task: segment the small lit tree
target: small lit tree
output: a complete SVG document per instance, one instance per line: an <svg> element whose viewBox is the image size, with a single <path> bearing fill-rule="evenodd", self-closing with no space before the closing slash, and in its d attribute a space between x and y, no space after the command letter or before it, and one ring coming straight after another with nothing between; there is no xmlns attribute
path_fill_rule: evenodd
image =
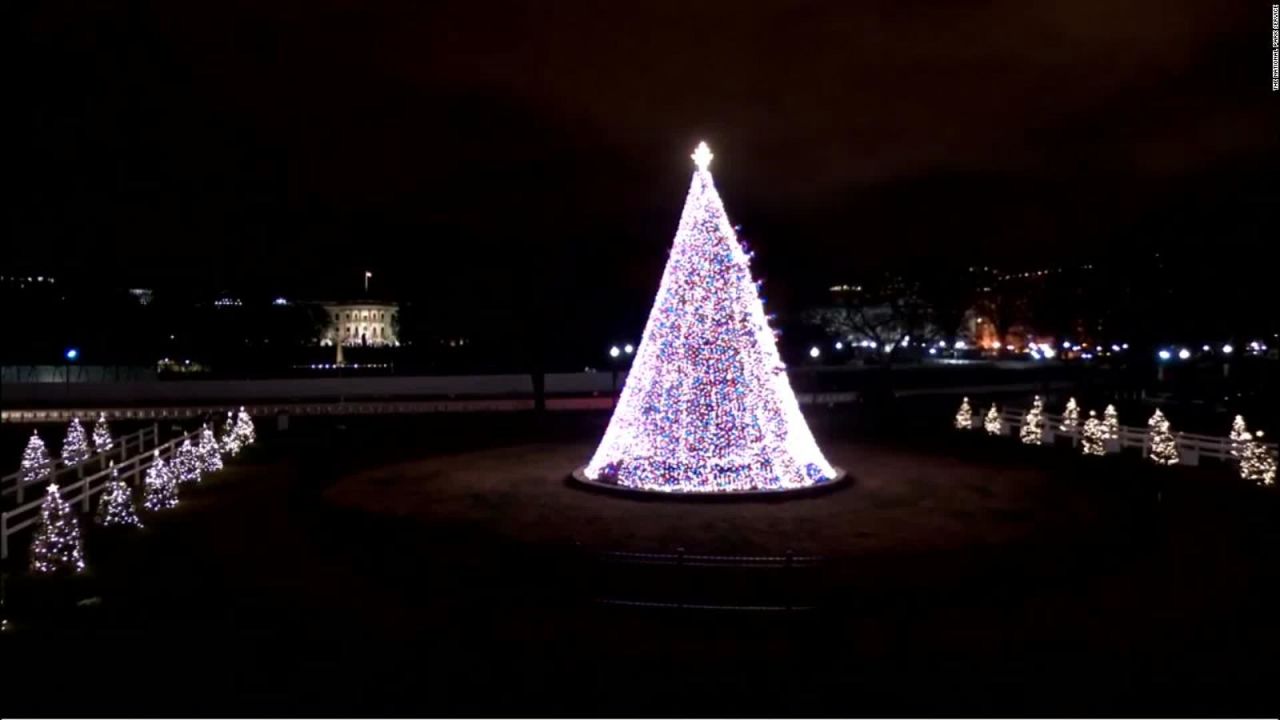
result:
<svg viewBox="0 0 1280 720"><path fill-rule="evenodd" d="M1255 481L1263 485L1269 486L1275 484L1277 468L1277 459L1266 446L1263 440L1264 432L1258 431L1254 436L1246 431L1241 438L1242 444L1240 470L1242 478Z"/></svg>
<svg viewBox="0 0 1280 720"><path fill-rule="evenodd" d="M92 439L95 452L100 453L110 451L114 445L109 426L105 417L105 413L100 413L92 432Z"/></svg>
<svg viewBox="0 0 1280 720"><path fill-rule="evenodd" d="M256 439L256 431L251 417L247 412L244 406L241 406L236 417L235 428L235 432L242 448L253 443Z"/></svg>
<svg viewBox="0 0 1280 720"><path fill-rule="evenodd" d="M111 478L105 486L100 500L96 517L97 524L103 527L143 527L137 515L131 489L119 476L113 461L111 469Z"/></svg>
<svg viewBox="0 0 1280 720"><path fill-rule="evenodd" d="M1060 426L1060 430L1069 433L1075 433L1079 428L1079 409L1075 398L1069 398L1063 413Z"/></svg>
<svg viewBox="0 0 1280 720"><path fill-rule="evenodd" d="M1032 404L1025 416L1020 432L1021 441L1025 444L1038 445L1042 443L1044 429L1043 410L1043 402L1039 396L1035 396Z"/></svg>
<svg viewBox="0 0 1280 720"><path fill-rule="evenodd" d="M1179 463L1179 455L1176 439L1170 429L1170 423L1157 408L1149 422L1149 456L1153 463L1167 466Z"/></svg>
<svg viewBox="0 0 1280 720"><path fill-rule="evenodd" d="M61 458L64 465L69 466L77 465L92 455L86 434L78 418L73 418L69 423L62 447Z"/></svg>
<svg viewBox="0 0 1280 720"><path fill-rule="evenodd" d="M28 484L41 481L49 477L53 468L53 463L43 441L39 436L37 431L34 430L24 450L20 468L20 481L24 484Z"/></svg>
<svg viewBox="0 0 1280 720"><path fill-rule="evenodd" d="M1096 416L1096 411L1090 410L1088 419L1084 423L1081 440L1082 454L1100 456L1105 454L1105 430L1103 424Z"/></svg>
<svg viewBox="0 0 1280 720"><path fill-rule="evenodd" d="M200 460L202 472L207 473L214 472L222 469L223 465L219 445L209 424L205 423L202 428L198 446L198 453Z"/></svg>
<svg viewBox="0 0 1280 720"><path fill-rule="evenodd" d="M175 480L180 484L198 483L201 478L201 461L196 449L188 439L184 439L182 443L174 454L171 465L171 470L175 475Z"/></svg>
<svg viewBox="0 0 1280 720"><path fill-rule="evenodd" d="M955 416L954 422L956 429L969 430L973 429L972 418L972 411L967 397L964 397L960 406Z"/></svg>
<svg viewBox="0 0 1280 720"><path fill-rule="evenodd" d="M71 507L61 496L56 482L48 485L46 497L41 507L40 520L32 540L30 564L31 571L38 574L50 574L63 572L78 573L85 567L81 537L77 520Z"/></svg>
<svg viewBox="0 0 1280 720"><path fill-rule="evenodd" d="M171 470L160 456L157 449L153 454L152 464L148 467L144 480L143 507L150 512L172 508L178 504L178 494L176 481Z"/></svg>
<svg viewBox="0 0 1280 720"><path fill-rule="evenodd" d="M1119 430L1118 413L1114 405L1108 404L1104 411L1103 424L1106 435L1105 439L1110 440L1118 440L1120 435Z"/></svg>
<svg viewBox="0 0 1280 720"><path fill-rule="evenodd" d="M242 445L239 434L236 431L235 419L229 410L223 424L220 439L220 443L222 451L229 456L233 457L237 455L241 449Z"/></svg>
<svg viewBox="0 0 1280 720"><path fill-rule="evenodd" d="M1230 432L1229 437L1231 445L1230 451L1232 456L1238 459L1242 457L1244 446L1245 438L1249 435L1245 421L1242 415L1236 415L1233 421Z"/></svg>
<svg viewBox="0 0 1280 720"><path fill-rule="evenodd" d="M984 428L988 434L995 435L1001 434L1002 430L1002 424L997 406L994 402L984 418Z"/></svg>

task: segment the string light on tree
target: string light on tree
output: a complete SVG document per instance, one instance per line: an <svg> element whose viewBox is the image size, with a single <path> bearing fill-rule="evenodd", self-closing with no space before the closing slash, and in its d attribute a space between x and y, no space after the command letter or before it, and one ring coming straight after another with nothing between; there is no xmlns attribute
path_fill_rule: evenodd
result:
<svg viewBox="0 0 1280 720"><path fill-rule="evenodd" d="M235 419L229 410L222 427L220 444L223 453L231 457L238 455L242 445L240 440L240 436L236 431Z"/></svg>
<svg viewBox="0 0 1280 720"><path fill-rule="evenodd" d="M174 507L178 504L178 491L174 475L156 450L153 454L152 464L148 467L144 479L143 508L149 511L156 511L168 509Z"/></svg>
<svg viewBox="0 0 1280 720"><path fill-rule="evenodd" d="M73 418L68 425L61 452L61 459L64 465L69 466L77 465L87 459L92 454L86 434L78 418Z"/></svg>
<svg viewBox="0 0 1280 720"><path fill-rule="evenodd" d="M1230 450L1231 455L1238 459L1242 457L1243 448L1246 437L1249 435L1245 421L1242 415L1236 415L1233 421L1230 432L1229 437L1231 445Z"/></svg>
<svg viewBox="0 0 1280 720"><path fill-rule="evenodd" d="M1025 417L1020 433L1021 441L1025 444L1038 445L1042 444L1045 423L1043 417L1043 403L1040 396L1035 396L1032 404Z"/></svg>
<svg viewBox="0 0 1280 720"><path fill-rule="evenodd" d="M41 506L40 520L31 544L30 568L32 572L39 574L49 574L66 572L77 573L84 570L85 564L79 526L74 512L70 506L61 496L56 483L49 483L46 496Z"/></svg>
<svg viewBox="0 0 1280 720"><path fill-rule="evenodd" d="M107 452L114 446L114 442L112 438L109 425L105 417L105 413L100 413L92 432L92 439L94 450L99 453Z"/></svg>
<svg viewBox="0 0 1280 720"><path fill-rule="evenodd" d="M20 468L20 481L24 484L38 482L49 477L53 468L53 463L43 441L39 436L37 431L33 431L24 450Z"/></svg>
<svg viewBox="0 0 1280 720"><path fill-rule="evenodd" d="M1119 430L1118 413L1114 405L1108 404L1104 411L1103 424L1106 440L1115 440L1119 439Z"/></svg>
<svg viewBox="0 0 1280 720"><path fill-rule="evenodd" d="M1082 454L1100 456L1105 454L1104 442L1106 437L1103 423L1096 417L1096 411L1091 410L1088 418L1084 423L1081 440Z"/></svg>
<svg viewBox="0 0 1280 720"><path fill-rule="evenodd" d="M1149 458L1156 464L1168 466L1179 463L1179 456L1176 439L1170 429L1170 423L1158 408L1148 422L1149 432Z"/></svg>
<svg viewBox="0 0 1280 720"><path fill-rule="evenodd" d="M198 453L200 460L202 472L207 473L215 472L222 469L223 465L219 445L209 424L205 423L202 427L198 445Z"/></svg>
<svg viewBox="0 0 1280 720"><path fill-rule="evenodd" d="M105 486L100 500L96 517L97 524L103 527L143 527L137 515L131 489L120 477L112 461L111 470L111 478Z"/></svg>
<svg viewBox="0 0 1280 720"><path fill-rule="evenodd" d="M243 406L241 406L236 417L235 426L235 433L242 448L254 442L256 438L255 428L252 419Z"/></svg>
<svg viewBox="0 0 1280 720"><path fill-rule="evenodd" d="M1267 447L1263 439L1264 433L1260 430L1254 436L1247 432L1243 433L1241 454L1240 471L1242 478L1254 481L1266 486L1275 485L1277 466L1276 458Z"/></svg>
<svg viewBox="0 0 1280 720"><path fill-rule="evenodd" d="M198 483L201 478L201 461L195 447L189 439L185 438L173 456L170 470L174 473L176 482L180 484L189 484Z"/></svg>
<svg viewBox="0 0 1280 720"><path fill-rule="evenodd" d="M987 433L991 435L1000 435L1002 430L1002 425L997 406L994 402L991 406L984 419L984 428Z"/></svg>
<svg viewBox="0 0 1280 720"><path fill-rule="evenodd" d="M781 490L809 486L835 479L837 472L822 455L804 419L791 388L745 252L729 220L708 168L714 155L703 142L691 156L696 166L669 259L629 374L602 442L582 473L587 479L640 489L671 492L703 492Z"/></svg>
<svg viewBox="0 0 1280 720"><path fill-rule="evenodd" d="M964 397L960 406L955 416L955 428L963 430L969 430L973 429L972 416L972 410L970 406L968 398Z"/></svg>
<svg viewBox="0 0 1280 720"><path fill-rule="evenodd" d="M1075 433L1079 428L1079 408L1074 397L1068 400L1061 419L1060 430L1069 433Z"/></svg>

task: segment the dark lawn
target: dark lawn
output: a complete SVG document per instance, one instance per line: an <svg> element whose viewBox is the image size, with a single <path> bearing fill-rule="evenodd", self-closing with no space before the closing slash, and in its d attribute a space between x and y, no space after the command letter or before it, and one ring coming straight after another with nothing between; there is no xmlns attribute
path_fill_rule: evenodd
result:
<svg viewBox="0 0 1280 720"><path fill-rule="evenodd" d="M2 639L6 679L0 714L718 714L1212 714L1276 714L1280 530L1276 495L1240 485L1219 469L1158 471L1128 457L1091 462L1067 452L941 433L919 437L867 426L844 414L814 416L813 424L830 456L857 476L848 489L795 502L699 505L640 502L582 492L564 485L561 464L582 463L606 421L602 415L507 415L301 421L283 435L264 427L261 444L135 535L87 537L91 574L65 583L10 577L10 616L18 630ZM707 571L599 575L592 549L669 551L681 546L692 552L818 554L826 562L804 573L751 576ZM617 591L726 602L778 595L792 582L819 608L808 612L649 610L599 606L589 599Z"/></svg>

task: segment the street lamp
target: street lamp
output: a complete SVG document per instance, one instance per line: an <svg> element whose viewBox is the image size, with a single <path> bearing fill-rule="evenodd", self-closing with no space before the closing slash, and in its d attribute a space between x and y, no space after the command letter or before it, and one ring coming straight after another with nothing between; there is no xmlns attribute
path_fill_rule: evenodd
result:
<svg viewBox="0 0 1280 720"><path fill-rule="evenodd" d="M635 349L632 344L626 344L623 349L624 353L628 355L633 354Z"/></svg>
<svg viewBox="0 0 1280 720"><path fill-rule="evenodd" d="M79 350L74 347L70 347L65 351L64 356L66 360L64 378L64 386L66 395L69 399L70 391L70 370L71 364L75 362L79 356Z"/></svg>

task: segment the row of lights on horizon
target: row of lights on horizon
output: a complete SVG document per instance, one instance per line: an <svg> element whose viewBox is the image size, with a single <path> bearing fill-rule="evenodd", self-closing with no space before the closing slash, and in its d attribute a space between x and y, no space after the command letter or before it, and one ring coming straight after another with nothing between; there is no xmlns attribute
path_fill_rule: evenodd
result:
<svg viewBox="0 0 1280 720"><path fill-rule="evenodd" d="M1091 351L1088 343L1074 344L1068 341L1063 343L1063 349L1076 351L1084 359L1092 359L1096 353L1105 354L1120 353L1129 349L1129 343L1111 344L1108 353L1106 347L1100 345ZM1036 359L1053 359L1058 351L1049 343L1031 343L1022 351ZM1167 348L1158 350L1157 355L1160 360L1169 360L1176 356L1179 360L1187 360L1193 355L1190 349L1183 347L1175 351ZM945 341L938 341L936 345L928 348L928 355L935 356L949 347ZM1249 343L1248 349L1254 354L1260 354L1268 349L1267 345L1259 341ZM875 341L866 340L848 346L875 349L881 346ZM954 350L965 350L970 348L969 344L962 340L955 340L950 347ZM808 351L809 358L818 359L822 354L822 349L815 344ZM1223 355L1231 355L1235 348L1227 342L1221 346L1220 351ZM832 345L836 351L843 351L847 345L842 341L837 341ZM1213 348L1206 343L1201 349L1204 354L1213 353ZM1003 349L1015 353L1018 349L1013 345L1005 345ZM902 348L910 345L909 337L898 343ZM881 348L886 353L892 350L893 344L886 344ZM987 348L997 350L1001 349L997 343ZM926 343L918 343L923 347Z"/></svg>

